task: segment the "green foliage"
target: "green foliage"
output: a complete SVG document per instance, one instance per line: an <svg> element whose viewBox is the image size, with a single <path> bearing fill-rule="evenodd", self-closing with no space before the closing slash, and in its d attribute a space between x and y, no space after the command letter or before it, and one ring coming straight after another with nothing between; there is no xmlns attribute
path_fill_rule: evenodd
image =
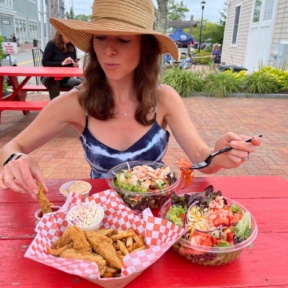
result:
<svg viewBox="0 0 288 288"><path fill-rule="evenodd" d="M1 61L1 60L5 58L5 54L2 46L3 38L0 34L0 63Z"/></svg>
<svg viewBox="0 0 288 288"><path fill-rule="evenodd" d="M74 11L72 7L71 7L69 13L67 11L65 17L66 15L66 19L74 19L75 17Z"/></svg>
<svg viewBox="0 0 288 288"><path fill-rule="evenodd" d="M209 64L211 61L211 52L204 50L200 50L200 51L199 53L197 49L196 55L194 55L195 59L194 60L196 64ZM197 57L201 57L202 58L197 58Z"/></svg>
<svg viewBox="0 0 288 288"><path fill-rule="evenodd" d="M279 92L280 86L275 78L270 75L264 71L263 70L259 70L247 75L246 76L242 83L244 91L250 93L266 94L271 93L275 93Z"/></svg>
<svg viewBox="0 0 288 288"><path fill-rule="evenodd" d="M3 81L3 88L2 92L5 93L7 90L8 85L6 81Z"/></svg>
<svg viewBox="0 0 288 288"><path fill-rule="evenodd" d="M92 16L88 16L83 14L78 14L80 15L76 15L74 18L74 19L79 20L86 21L86 22L90 21L91 17Z"/></svg>
<svg viewBox="0 0 288 288"><path fill-rule="evenodd" d="M177 68L167 69L163 77L162 82L173 87L182 97L189 97L193 92L197 92L201 91L201 88L203 84L203 81L200 73L193 72L191 71L187 71Z"/></svg>
<svg viewBox="0 0 288 288"><path fill-rule="evenodd" d="M175 2L175 0L168 0L168 8L167 6L168 12L168 19L171 20L184 20L185 18L185 12L189 12L189 9L184 5L183 1L180 1L180 3Z"/></svg>
<svg viewBox="0 0 288 288"><path fill-rule="evenodd" d="M210 96L220 97L224 97L233 92L239 92L240 90L241 80L233 75L235 73L227 73L223 72L221 73L216 72L208 74L207 75L204 80L203 92L207 93Z"/></svg>
<svg viewBox="0 0 288 288"><path fill-rule="evenodd" d="M282 92L287 93L288 91L288 72L285 68L285 70L269 66L266 66L262 68L258 71L263 71L263 72L268 74L268 75L276 80L279 86L279 90Z"/></svg>

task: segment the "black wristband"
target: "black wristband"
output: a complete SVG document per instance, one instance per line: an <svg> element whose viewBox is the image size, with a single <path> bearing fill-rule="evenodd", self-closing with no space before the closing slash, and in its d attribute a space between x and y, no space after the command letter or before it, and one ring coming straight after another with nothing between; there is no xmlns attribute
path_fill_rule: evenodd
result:
<svg viewBox="0 0 288 288"><path fill-rule="evenodd" d="M25 155L22 153L15 153L11 154L8 158L3 164L3 166L4 166L10 162L10 161L19 159L22 155Z"/></svg>

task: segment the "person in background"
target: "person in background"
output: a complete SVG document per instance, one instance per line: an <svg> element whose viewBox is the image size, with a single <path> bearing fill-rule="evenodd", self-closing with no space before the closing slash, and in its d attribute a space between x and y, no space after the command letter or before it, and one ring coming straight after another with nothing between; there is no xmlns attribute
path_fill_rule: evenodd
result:
<svg viewBox="0 0 288 288"><path fill-rule="evenodd" d="M179 68L182 69L188 69L192 67L192 56L189 52L189 54L185 59L184 61L180 63Z"/></svg>
<svg viewBox="0 0 288 288"><path fill-rule="evenodd" d="M213 48L211 56L211 58L213 65L212 63L212 67L214 70L221 61L221 51L218 44L216 43Z"/></svg>
<svg viewBox="0 0 288 288"><path fill-rule="evenodd" d="M0 188L4 189L8 188L20 193L28 193L35 198L38 192L36 181L40 182L47 190L42 172L36 160L28 154L51 139L69 125L75 129L83 146L85 157L91 168L90 178L105 178L109 169L123 162L139 160L147 160L161 162L167 149L171 132L192 163L201 162L213 152L230 145L233 149L215 157L210 165L200 171L209 174L225 169L230 169L238 167L245 162L261 142L260 138L255 135L249 143L243 142L252 135L238 135L232 132L225 133L217 139L213 147L206 144L198 132L180 95L170 86L159 83L160 61L161 54L169 54L178 62L179 53L176 45L170 37L153 30L154 16L154 6L152 0L127 0L123 1L107 0L94 0L91 22L76 20L51 18L50 22L60 33L64 33L80 49L86 52L84 63L84 81L77 89L73 89L50 102L27 128L0 149L0 162L3 166L0 176Z"/></svg>
<svg viewBox="0 0 288 288"><path fill-rule="evenodd" d="M78 61L75 47L68 38L62 35L58 32L56 32L53 40L49 41L46 46L44 52L42 60L42 65L45 67L78 67ZM60 95L61 88L71 89L80 84L81 80L77 78L73 77L66 77L60 80L55 80L54 77L44 77L42 80L43 85L46 86L49 92L49 96L51 100L55 98Z"/></svg>
<svg viewBox="0 0 288 288"><path fill-rule="evenodd" d="M14 32L11 36L12 42L17 42L17 40Z"/></svg>

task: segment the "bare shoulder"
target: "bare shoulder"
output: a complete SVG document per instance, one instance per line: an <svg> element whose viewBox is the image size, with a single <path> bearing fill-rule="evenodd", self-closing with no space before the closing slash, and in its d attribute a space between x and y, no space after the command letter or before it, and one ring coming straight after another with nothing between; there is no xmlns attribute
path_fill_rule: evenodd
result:
<svg viewBox="0 0 288 288"><path fill-rule="evenodd" d="M169 114L170 109L171 110L175 111L175 107L177 107L180 109L185 106L182 99L176 90L170 86L165 84L160 84L157 90L157 96L158 98L157 103L157 107L164 109L164 114Z"/></svg>

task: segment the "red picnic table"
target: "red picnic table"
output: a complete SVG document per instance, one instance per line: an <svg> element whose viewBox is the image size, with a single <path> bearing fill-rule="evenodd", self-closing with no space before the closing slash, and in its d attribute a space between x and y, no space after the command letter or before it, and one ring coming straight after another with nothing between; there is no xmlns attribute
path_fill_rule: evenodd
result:
<svg viewBox="0 0 288 288"><path fill-rule="evenodd" d="M27 91L47 91L46 87L42 85L28 85L27 83L31 77L53 77L57 80L60 80L65 77L79 77L83 76L83 69L79 67L44 67L22 66L4 66L0 68L0 120L1 118L1 111L8 110L23 110L23 114L27 114L29 110L41 110L48 102L46 101L42 102L38 102L26 101ZM3 95L4 76L6 76L8 77L13 89L12 93L7 95ZM20 76L25 77L19 84L19 80L18 82Z"/></svg>
<svg viewBox="0 0 288 288"><path fill-rule="evenodd" d="M224 196L232 199L245 206L255 217L259 230L258 235L252 247L245 248L237 260L224 266L212 267L200 266L187 261L171 249L166 252L161 258L125 287L137 288L144 287L261 287L288 287L288 215L287 211L288 203L288 181L278 176L246 176L244 177L197 177L190 186L181 192L201 192L209 185L213 185L215 190L221 190ZM99 287L95 284L78 276L68 274L23 257L25 253L35 236L35 223L34 212L39 209L39 203L27 194L18 194L10 190L2 191L0 193L0 248L1 262L0 287L60 287ZM56 205L62 205L64 201L63 197L59 192L59 187L65 182L72 179L52 179L47 181L49 192L48 197ZM88 179L92 186L91 194L108 189L105 179Z"/></svg>

